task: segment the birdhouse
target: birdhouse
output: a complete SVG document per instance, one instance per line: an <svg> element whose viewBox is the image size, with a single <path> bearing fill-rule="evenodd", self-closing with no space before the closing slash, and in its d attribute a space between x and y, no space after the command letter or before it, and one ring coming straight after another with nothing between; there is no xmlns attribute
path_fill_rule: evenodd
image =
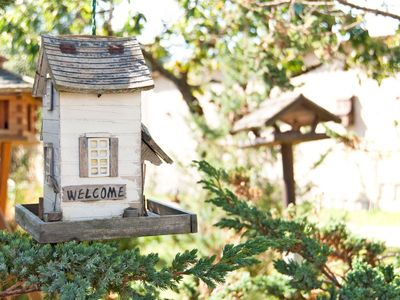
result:
<svg viewBox="0 0 400 300"><path fill-rule="evenodd" d="M38 109L40 105L40 99L32 97L32 83L30 79L4 69L2 64L8 60L4 57L0 57L0 157L0 229L5 228L6 224L5 217L7 214L7 185L9 174L9 169L11 158L11 150L13 145L20 144L29 145L38 142L37 131Z"/></svg>
<svg viewBox="0 0 400 300"><path fill-rule="evenodd" d="M141 92L153 88L154 84L149 70L144 60L140 46L134 37L124 38L89 36L63 36L55 37L43 35L33 90L33 94L43 98L43 129L42 134L44 149L44 195L37 206L17 206L17 222L29 232L40 242L58 242L72 239L87 240L149 235L195 232L197 228L195 215L152 200L146 200L143 194L145 160L158 165L163 162L172 163L171 159L152 138L146 127L141 124Z"/></svg>
<svg viewBox="0 0 400 300"><path fill-rule="evenodd" d="M0 56L0 142L32 143L37 141L36 135L37 131L36 125L40 103L39 98L32 97L32 83L30 82L22 76L11 72L3 68L3 63L7 61L7 59Z"/></svg>
<svg viewBox="0 0 400 300"><path fill-rule="evenodd" d="M263 146L269 146L280 145L281 149L283 174L285 185L285 206L295 202L295 187L293 165L293 153L292 144L329 138L325 133L316 131L318 124L332 121L338 123L342 122L339 117L331 113L306 97L302 94L298 94L290 93L281 98L269 99L264 102L259 109L252 112L236 122L233 127L232 133L237 133L243 131L251 132L253 136L251 140L242 144L242 148L253 148ZM272 132L267 130L272 128ZM265 135L263 131L268 131Z"/></svg>

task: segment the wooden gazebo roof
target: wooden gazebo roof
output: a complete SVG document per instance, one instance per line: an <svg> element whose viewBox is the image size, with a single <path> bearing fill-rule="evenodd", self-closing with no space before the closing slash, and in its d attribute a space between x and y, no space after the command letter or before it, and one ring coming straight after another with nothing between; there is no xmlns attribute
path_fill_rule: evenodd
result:
<svg viewBox="0 0 400 300"><path fill-rule="evenodd" d="M114 37L92 36L76 36L72 35L56 36L42 35L42 41L33 90L33 95L38 97L44 95L45 85L45 79L49 75L53 82L57 90L68 92L95 93L108 93L129 92L154 88L154 83L149 69L146 64L139 44L135 37L118 38Z"/></svg>
<svg viewBox="0 0 400 300"><path fill-rule="evenodd" d="M234 124L232 131L233 134L242 131L247 131L261 128L265 126L272 126L278 121L286 123L290 125L294 128L313 124L316 120L319 122L326 122L331 121L339 123L341 122L340 118L313 102L302 94L292 94L294 93L279 98L266 100L259 109L256 110L245 116Z"/></svg>
<svg viewBox="0 0 400 300"><path fill-rule="evenodd" d="M0 92L2 93L6 93L10 92L14 93L19 92L28 92L32 91L32 82L29 82L29 80L18 74L9 71L0 67ZM0 56L0 60L2 59Z"/></svg>

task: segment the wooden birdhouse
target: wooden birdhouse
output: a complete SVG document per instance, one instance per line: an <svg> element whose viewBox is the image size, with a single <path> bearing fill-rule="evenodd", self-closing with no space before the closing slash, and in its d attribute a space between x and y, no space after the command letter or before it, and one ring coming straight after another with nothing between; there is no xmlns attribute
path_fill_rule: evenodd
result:
<svg viewBox="0 0 400 300"><path fill-rule="evenodd" d="M11 152L12 146L20 144L28 145L38 142L37 132L38 110L40 106L40 99L32 97L32 82L27 78L4 69L2 64L8 60L0 55L0 157L0 230L6 226L5 217L7 214L7 185L9 174L9 169L11 158Z"/></svg>
<svg viewBox="0 0 400 300"><path fill-rule="evenodd" d="M28 143L37 142L37 130L36 126L38 114L38 109L40 106L40 99L32 97L32 83L28 81L21 76L11 72L3 68L3 63L8 60L0 56L0 142L5 142Z"/></svg>
<svg viewBox="0 0 400 300"><path fill-rule="evenodd" d="M167 154L159 147L141 121L141 92L153 88L154 84L149 70L144 60L140 46L135 38L124 38L89 36L63 36L55 37L43 35L33 90L33 94L43 99L44 188L44 195L37 208L31 207L17 207L17 222L30 232L39 242L57 242L71 239L84 240L175 233L196 232L196 216L151 200L144 201L143 189L144 160L148 160L158 166L162 161L173 163ZM37 222L32 226L27 225L27 214Z"/></svg>
<svg viewBox="0 0 400 300"><path fill-rule="evenodd" d="M295 187L293 165L293 153L292 144L329 138L325 133L316 131L318 124L332 121L338 123L342 122L339 117L331 113L306 97L302 94L295 94L291 93L281 98L267 100L262 104L260 108L252 112L236 122L233 127L232 133L237 133L243 131L251 132L253 136L251 140L240 145L244 148L255 148L255 147L280 145L281 149L282 159L283 174L285 185L285 206L291 203L295 203ZM265 135L264 131L268 132Z"/></svg>

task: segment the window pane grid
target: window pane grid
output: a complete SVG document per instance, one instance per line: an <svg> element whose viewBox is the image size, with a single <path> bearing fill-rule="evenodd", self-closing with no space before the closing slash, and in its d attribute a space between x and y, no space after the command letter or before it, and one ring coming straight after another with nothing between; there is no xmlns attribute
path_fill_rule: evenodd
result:
<svg viewBox="0 0 400 300"><path fill-rule="evenodd" d="M89 152L89 177L106 177L110 175L110 169L109 167L110 163L109 159L110 159L109 138L88 138Z"/></svg>

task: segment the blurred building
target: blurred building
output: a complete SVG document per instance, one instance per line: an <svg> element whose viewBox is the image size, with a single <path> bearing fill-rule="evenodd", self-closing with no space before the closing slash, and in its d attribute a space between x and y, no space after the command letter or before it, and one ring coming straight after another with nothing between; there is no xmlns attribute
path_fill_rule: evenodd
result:
<svg viewBox="0 0 400 300"><path fill-rule="evenodd" d="M335 130L341 132L354 132L359 138L359 142L352 148L333 139L304 143L295 147L295 177L297 181L299 201L314 201L319 206L350 209L365 209L400 210L400 175L398 171L400 164L400 86L400 77L384 79L381 84L366 76L362 71L354 70L344 71L340 63L322 66L308 73L295 78L292 83L297 87L294 92L302 93L311 100L342 117L344 125L330 126ZM189 166L192 159L196 158L196 140L186 120L191 117L179 92L173 84L165 78L155 76L156 89L147 93L147 98L143 103L143 119L159 144L183 166ZM178 193L183 179L176 166L165 165L157 169L149 169L148 171L154 179L161 177L156 186L151 187L157 193ZM280 165L278 161L274 173L280 176ZM186 184L194 186L194 181Z"/></svg>

